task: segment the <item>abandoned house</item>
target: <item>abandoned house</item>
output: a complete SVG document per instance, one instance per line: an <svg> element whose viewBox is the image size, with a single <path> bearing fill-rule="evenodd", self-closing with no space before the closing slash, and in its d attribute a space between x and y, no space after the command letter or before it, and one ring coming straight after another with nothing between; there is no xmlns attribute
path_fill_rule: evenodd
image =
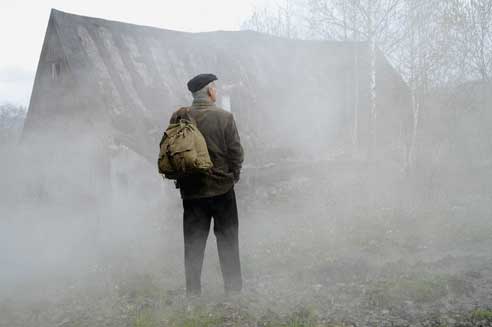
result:
<svg viewBox="0 0 492 327"><path fill-rule="evenodd" d="M191 98L185 83L194 75L204 72L214 72L218 77L219 106L234 113L246 152L246 167L258 167L272 162L326 160L356 152L364 153L368 146L370 100L368 47L366 43L293 40L247 31L187 33L75 15L52 9L38 66L23 134L24 142L42 148L50 153L50 166L55 162L64 163L57 174L93 176L87 178L88 190L114 178L124 185L129 184L130 160L143 160L150 163L148 171L149 178L156 178L157 172L155 166L159 140L172 112L181 106L190 104ZM403 161L412 123L409 89L398 74L379 51L376 62L377 149L379 154Z"/></svg>

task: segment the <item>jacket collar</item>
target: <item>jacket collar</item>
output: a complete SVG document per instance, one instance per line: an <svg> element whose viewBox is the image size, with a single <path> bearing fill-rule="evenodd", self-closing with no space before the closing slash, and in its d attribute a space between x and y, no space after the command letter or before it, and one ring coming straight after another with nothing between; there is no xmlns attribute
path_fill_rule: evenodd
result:
<svg viewBox="0 0 492 327"><path fill-rule="evenodd" d="M216 104L208 99L194 99L192 103L192 107L206 107L213 106Z"/></svg>

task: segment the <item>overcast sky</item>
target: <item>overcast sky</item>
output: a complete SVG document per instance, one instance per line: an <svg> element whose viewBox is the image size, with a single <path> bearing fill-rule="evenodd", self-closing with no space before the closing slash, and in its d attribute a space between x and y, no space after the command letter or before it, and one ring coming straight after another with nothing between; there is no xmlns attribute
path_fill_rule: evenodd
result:
<svg viewBox="0 0 492 327"><path fill-rule="evenodd" d="M268 4L270 0L163 0L159 1L143 0L135 1L107 0L0 0L0 38L2 45L0 52L0 103L7 102L12 102L16 104L28 105L37 64L51 8L77 14L183 31L196 32L218 30L238 30L242 21L250 15L254 8Z"/></svg>

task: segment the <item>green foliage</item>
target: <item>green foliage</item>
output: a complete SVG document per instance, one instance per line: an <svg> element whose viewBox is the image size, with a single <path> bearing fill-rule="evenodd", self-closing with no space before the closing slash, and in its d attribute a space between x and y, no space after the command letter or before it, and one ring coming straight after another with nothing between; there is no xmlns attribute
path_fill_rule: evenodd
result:
<svg viewBox="0 0 492 327"><path fill-rule="evenodd" d="M201 308L197 308L192 310L184 310L176 312L169 317L168 322L168 326L173 327L219 327L224 325L224 317L223 312L217 311L208 311Z"/></svg>
<svg viewBox="0 0 492 327"><path fill-rule="evenodd" d="M147 309L148 310L142 310L137 312L136 316L133 323L133 327L155 327L159 326L152 311Z"/></svg>
<svg viewBox="0 0 492 327"><path fill-rule="evenodd" d="M476 310L472 312L472 318L473 318L477 320L483 320L492 321L492 310L476 309Z"/></svg>
<svg viewBox="0 0 492 327"><path fill-rule="evenodd" d="M239 307L234 307L218 305L213 307L200 306L196 306L192 308L185 308L168 310L142 310L136 316L132 327L155 327L159 326L174 327L220 327L227 326L236 327L247 326L270 327L342 327L342 325L322 323L320 319L313 309L304 307L287 315L280 315L270 310L266 312L259 319L249 312Z"/></svg>
<svg viewBox="0 0 492 327"><path fill-rule="evenodd" d="M342 327L345 325L341 324L325 323L321 321L319 317L312 308L304 307L299 310L292 313L286 316L282 317L276 313L271 311L267 311L267 313L260 318L256 325L256 326L261 327Z"/></svg>
<svg viewBox="0 0 492 327"><path fill-rule="evenodd" d="M370 304L380 307L383 306L387 306L395 302L399 302L407 300L420 303L429 303L437 300L447 295L448 291L447 283L447 279L435 275L434 277L406 278L391 281L387 281L377 284L372 290L368 292L368 300Z"/></svg>
<svg viewBox="0 0 492 327"><path fill-rule="evenodd" d="M314 313L312 309L306 308L302 308L302 309L298 311L293 313L287 318L287 323L284 325L287 327L311 327L318 326L317 322L318 320L317 316Z"/></svg>
<svg viewBox="0 0 492 327"><path fill-rule="evenodd" d="M426 303L434 301L446 295L447 294L446 285L442 280L438 279L434 279L426 280L428 279L406 280L404 279L394 285L393 292L401 294L417 302Z"/></svg>

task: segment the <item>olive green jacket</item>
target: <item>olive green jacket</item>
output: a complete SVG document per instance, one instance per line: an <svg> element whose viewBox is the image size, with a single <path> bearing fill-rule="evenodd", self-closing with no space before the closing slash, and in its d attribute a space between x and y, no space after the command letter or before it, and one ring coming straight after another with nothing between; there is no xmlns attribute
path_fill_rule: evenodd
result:
<svg viewBox="0 0 492 327"><path fill-rule="evenodd" d="M189 113L192 118L205 139L213 167L209 173L189 176L178 180L177 184L180 189L181 195L183 199L201 198L210 197L223 194L229 191L239 179L243 158L243 149L240 143L240 139L232 113L217 107L214 103L207 100L194 100ZM170 123L176 123L178 118L175 111L170 120Z"/></svg>

